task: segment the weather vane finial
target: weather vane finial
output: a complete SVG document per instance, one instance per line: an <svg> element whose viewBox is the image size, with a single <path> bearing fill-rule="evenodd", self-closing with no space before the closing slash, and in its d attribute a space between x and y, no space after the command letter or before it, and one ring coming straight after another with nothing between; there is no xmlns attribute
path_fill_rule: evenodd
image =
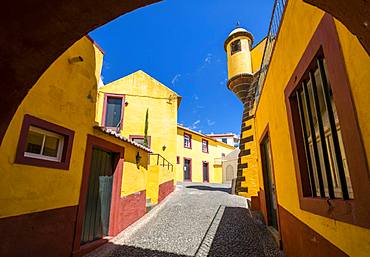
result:
<svg viewBox="0 0 370 257"><path fill-rule="evenodd" d="M238 29L240 26L240 21L237 21L236 26Z"/></svg>

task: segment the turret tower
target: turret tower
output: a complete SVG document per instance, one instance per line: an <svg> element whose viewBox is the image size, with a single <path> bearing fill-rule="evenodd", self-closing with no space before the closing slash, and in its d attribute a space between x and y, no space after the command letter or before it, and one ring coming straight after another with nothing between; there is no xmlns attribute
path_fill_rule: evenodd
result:
<svg viewBox="0 0 370 257"><path fill-rule="evenodd" d="M241 195L249 197L257 195L258 187L257 158L256 151L255 138L254 117L253 112L255 96L256 83L258 78L257 73L253 73L252 62L251 47L253 43L253 38L252 34L243 28L237 26L228 36L224 44L224 48L227 54L228 68L228 78L227 87L233 92L234 92L241 101L244 107L242 119L240 147L240 152L238 160L238 169L236 181L236 192Z"/></svg>

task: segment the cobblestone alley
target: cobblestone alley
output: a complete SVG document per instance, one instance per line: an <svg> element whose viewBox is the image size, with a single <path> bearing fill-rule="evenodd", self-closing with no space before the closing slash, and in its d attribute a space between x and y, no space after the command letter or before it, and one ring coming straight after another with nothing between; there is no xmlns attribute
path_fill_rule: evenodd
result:
<svg viewBox="0 0 370 257"><path fill-rule="evenodd" d="M88 257L144 256L218 256L253 256L258 257L271 256L284 256L276 246L264 225L251 218L252 213L246 208L247 204L245 198L229 194L227 186L223 185L192 184L178 185L176 191L170 195L167 199L134 224L119 235L109 243L88 255Z"/></svg>

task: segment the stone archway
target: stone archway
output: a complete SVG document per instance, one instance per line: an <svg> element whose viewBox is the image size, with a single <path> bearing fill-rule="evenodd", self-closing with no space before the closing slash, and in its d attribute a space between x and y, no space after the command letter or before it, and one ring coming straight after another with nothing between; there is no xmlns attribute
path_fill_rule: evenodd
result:
<svg viewBox="0 0 370 257"><path fill-rule="evenodd" d="M37 0L31 1L21 0L5 1L2 5L0 19L0 57L1 87L0 101L2 109L0 113L0 143L16 110L27 93L47 68L69 47L75 42L90 31L108 22L121 15L147 5L157 2L162 0L106 0L102 1L96 0L78 0L74 1L62 0ZM349 6L346 0L334 1L312 0L303 0L330 13L344 23L350 31L357 35L368 52L370 48L369 17L370 11L369 2L365 0L353 0Z"/></svg>
<svg viewBox="0 0 370 257"><path fill-rule="evenodd" d="M355 35L356 35L363 46L366 50L369 55L370 53L370 2L367 0L356 0L352 1L344 0L329 1L325 0L303 0L303 1L313 5L329 13L333 16L339 20Z"/></svg>
<svg viewBox="0 0 370 257"><path fill-rule="evenodd" d="M89 32L121 15L150 4L161 1L157 0L83 0L70 1L66 0L36 0L30 1L22 0L6 1L2 4L0 19L0 63L1 79L0 86L1 90L0 101L2 109L0 113L0 143L15 112L23 99L38 79L57 58L74 43Z"/></svg>

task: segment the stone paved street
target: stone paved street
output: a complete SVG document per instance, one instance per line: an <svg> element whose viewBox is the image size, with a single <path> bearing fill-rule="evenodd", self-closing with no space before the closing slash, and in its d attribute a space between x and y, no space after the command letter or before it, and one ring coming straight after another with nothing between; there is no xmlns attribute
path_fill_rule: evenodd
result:
<svg viewBox="0 0 370 257"><path fill-rule="evenodd" d="M90 257L145 256L243 256L254 256L258 257L269 256L284 256L277 248L265 227L252 219L250 211L246 207L246 200L242 197L228 194L229 189L226 185L194 184L188 184L178 185L176 191L170 195L167 199L141 219L123 232L110 242L87 256Z"/></svg>

